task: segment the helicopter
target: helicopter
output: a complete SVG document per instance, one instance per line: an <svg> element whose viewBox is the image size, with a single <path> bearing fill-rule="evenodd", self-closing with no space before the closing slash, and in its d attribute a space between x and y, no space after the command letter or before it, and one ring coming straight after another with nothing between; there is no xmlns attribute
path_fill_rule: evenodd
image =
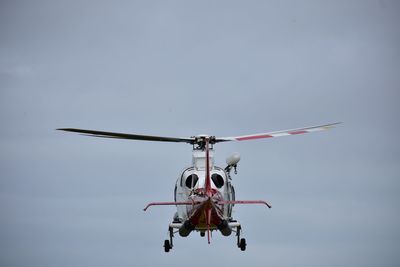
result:
<svg viewBox="0 0 400 267"><path fill-rule="evenodd" d="M302 134L326 130L332 128L341 122L322 125L247 135L228 137L218 137L210 135L200 135L184 138L144 135L101 131L72 128L59 128L58 130L77 133L88 136L108 138L165 142L186 143L192 145L192 165L183 170L176 181L174 191L174 201L168 202L151 202L145 207L144 211L153 206L169 205L176 206L177 210L174 215L172 221L168 226L169 238L163 241L164 252L169 252L173 247L173 237L177 232L182 237L186 237L196 230L203 238L207 233L207 240L210 245L212 231L219 231L224 236L230 236L232 232L236 232L236 245L241 251L245 251L247 246L246 239L241 237L242 227L240 223L232 217L233 205L252 204L261 204L271 208L270 204L263 200L236 200L235 191L232 181L232 169L237 175L237 165L240 160L240 153L234 153L226 159L226 168L219 167L214 164L214 144L232 141L245 141Z"/></svg>

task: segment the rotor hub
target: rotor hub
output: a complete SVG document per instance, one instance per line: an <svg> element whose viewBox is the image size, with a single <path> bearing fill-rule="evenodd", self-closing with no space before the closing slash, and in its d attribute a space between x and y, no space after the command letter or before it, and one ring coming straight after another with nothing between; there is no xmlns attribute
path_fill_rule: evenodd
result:
<svg viewBox="0 0 400 267"><path fill-rule="evenodd" d="M210 149L212 149L212 145L216 143L216 138L217 137L213 136L203 134L201 135L193 136L190 138L194 138L193 145L193 149L196 150L204 150L205 148L207 138L210 145L211 145Z"/></svg>

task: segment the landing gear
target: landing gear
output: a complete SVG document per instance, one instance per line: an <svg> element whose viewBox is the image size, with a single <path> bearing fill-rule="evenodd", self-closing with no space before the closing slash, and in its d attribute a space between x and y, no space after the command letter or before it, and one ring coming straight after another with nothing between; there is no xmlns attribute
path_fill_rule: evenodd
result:
<svg viewBox="0 0 400 267"><path fill-rule="evenodd" d="M172 247L169 240L165 240L164 243L164 250L165 252L169 252L170 249L172 249Z"/></svg>
<svg viewBox="0 0 400 267"><path fill-rule="evenodd" d="M171 227L169 227L169 235L170 239L169 240L165 240L164 243L164 250L165 252L169 252L173 247L173 228Z"/></svg>
<svg viewBox="0 0 400 267"><path fill-rule="evenodd" d="M247 246L246 240L245 238L241 238L241 234L242 230L240 223L236 221L230 220L232 221L229 221L230 226L233 232L236 232L237 243L237 247L242 251L245 251ZM179 232L176 229L175 232L174 231L174 228L178 228L183 226L182 222L176 225L173 223L171 223L168 229L169 235L169 239L164 240L163 246L165 252L169 252L173 247L173 240L174 234L175 233ZM200 231L200 236L204 237L206 233L205 231L201 230Z"/></svg>
<svg viewBox="0 0 400 267"><path fill-rule="evenodd" d="M240 246L241 251L245 251L246 249L246 244L247 246L246 241L243 237L241 240L240 238L239 248Z"/></svg>
<svg viewBox="0 0 400 267"><path fill-rule="evenodd" d="M244 238L240 238L241 228L240 224L236 229L237 243L238 248L242 249L241 250L241 251L245 251L246 250L247 242L246 244L246 239Z"/></svg>

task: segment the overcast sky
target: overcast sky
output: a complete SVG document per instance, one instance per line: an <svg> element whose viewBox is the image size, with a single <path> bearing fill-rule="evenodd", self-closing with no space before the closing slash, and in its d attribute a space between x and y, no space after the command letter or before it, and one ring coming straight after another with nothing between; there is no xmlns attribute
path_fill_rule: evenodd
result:
<svg viewBox="0 0 400 267"><path fill-rule="evenodd" d="M83 266L202 266L206 263L223 266L400 266L400 144L399 140L400 60L400 5L397 1L89 1L2 1L0 7L0 266ZM274 206L270 211L260 206L238 206L234 215L242 224L248 245L246 253L235 246L235 238L214 233L211 245L196 233L187 238L176 237L174 249L167 255L162 246L175 207L155 207L144 213L142 209L148 201L172 201L175 181L183 168L191 163L191 147L184 144L145 142L91 138L53 130L62 127L71 127L145 134L185 137L204 133L220 136L240 135L327 123L338 121L345 123L330 131L266 140L216 145L216 163L222 167L228 154L237 151L243 156L234 180L238 199L265 199Z"/></svg>

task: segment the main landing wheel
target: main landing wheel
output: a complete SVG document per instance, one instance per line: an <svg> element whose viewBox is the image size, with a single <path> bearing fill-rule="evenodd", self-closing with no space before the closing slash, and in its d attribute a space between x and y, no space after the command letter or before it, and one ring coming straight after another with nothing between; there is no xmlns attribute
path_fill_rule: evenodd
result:
<svg viewBox="0 0 400 267"><path fill-rule="evenodd" d="M237 244L238 248L242 249L241 250L241 251L245 251L246 249L246 239L244 238L240 238L241 231L241 227L240 225L236 228Z"/></svg>
<svg viewBox="0 0 400 267"><path fill-rule="evenodd" d="M172 249L173 245L173 235L174 237L173 228L171 227L168 228L169 234L170 239L168 241L168 239L164 241L164 250L165 252L169 252Z"/></svg>
<svg viewBox="0 0 400 267"><path fill-rule="evenodd" d="M164 248L165 252L169 252L172 247L169 240L165 240L164 243Z"/></svg>
<svg viewBox="0 0 400 267"><path fill-rule="evenodd" d="M246 249L246 244L247 246L245 238L241 238L243 239L240 239L239 248L240 246L241 251L245 251Z"/></svg>

